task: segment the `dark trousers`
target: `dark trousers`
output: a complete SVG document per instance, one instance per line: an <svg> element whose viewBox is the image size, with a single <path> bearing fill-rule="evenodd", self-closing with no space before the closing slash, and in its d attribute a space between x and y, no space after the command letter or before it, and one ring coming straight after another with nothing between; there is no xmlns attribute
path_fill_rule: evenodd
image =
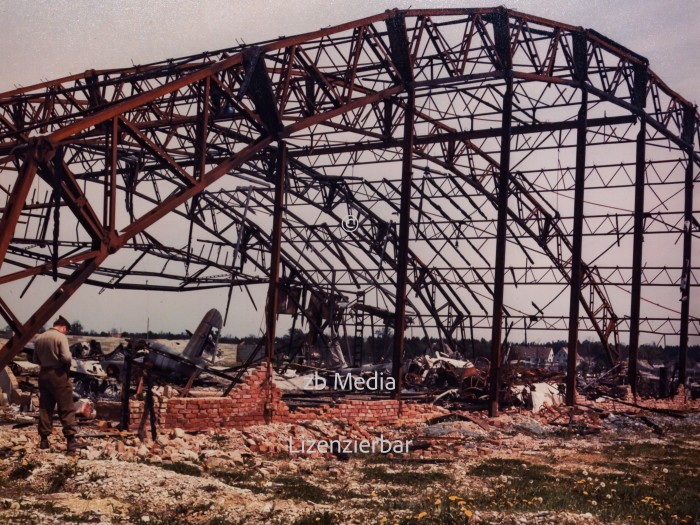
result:
<svg viewBox="0 0 700 525"><path fill-rule="evenodd" d="M58 407L58 414L63 427L63 433L66 438L75 436L78 431L76 420L72 387L67 372L61 369L49 368L41 368L39 375L39 417L38 432L41 437L48 437L52 432L54 410Z"/></svg>

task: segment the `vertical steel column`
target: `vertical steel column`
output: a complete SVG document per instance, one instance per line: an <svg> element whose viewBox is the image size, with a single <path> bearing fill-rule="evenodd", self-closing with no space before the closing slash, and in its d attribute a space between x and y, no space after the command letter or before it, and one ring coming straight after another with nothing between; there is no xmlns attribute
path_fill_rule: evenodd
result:
<svg viewBox="0 0 700 525"><path fill-rule="evenodd" d="M641 290L641 283L644 224L644 205L646 122L643 117L640 122L640 128L637 138L635 187L635 203L632 272L632 282L630 316L630 333L628 367L628 379L632 394L636 396L637 392L638 355Z"/></svg>
<svg viewBox="0 0 700 525"><path fill-rule="evenodd" d="M281 121L275 96L264 58L263 50L258 47L250 47L243 54L243 63L247 71L238 93L239 100L245 95L250 97L268 134L278 142L276 165L275 192L273 210L273 220L271 238L271 255L270 280L266 308L265 358L266 362L266 401L264 410L265 420L270 423L272 415L272 363L275 357L275 345L281 252L282 226L284 211L284 195L286 183L287 155L286 145L279 137L279 132L283 127ZM203 124L208 113L208 108L203 107ZM205 95L209 97L209 87L205 86ZM204 125L200 131L205 132ZM206 162L203 157L200 162Z"/></svg>
<svg viewBox="0 0 700 525"><path fill-rule="evenodd" d="M577 128L574 210L570 288L569 326L566 387L566 404L570 406L575 405L576 388L576 371L578 343L579 308L581 297L582 275L582 240L586 155L587 109L588 94L586 85L587 75L587 45L585 37L582 33L573 33L574 67L576 79L580 84L581 104L578 115Z"/></svg>
<svg viewBox="0 0 700 525"><path fill-rule="evenodd" d="M694 164L693 155L694 133L697 124L696 119L695 108L686 105L684 112L683 127L683 140L689 144L688 151L688 161L685 173L685 193L682 270L681 283L681 315L679 369L679 385L685 385L687 378L687 365L689 318L691 283L691 264L693 196L693 178Z"/></svg>
<svg viewBox="0 0 700 525"><path fill-rule="evenodd" d="M643 250L644 208L645 166L646 121L643 116L640 120L640 129L637 137L636 152L635 199L632 275L632 282L630 316L630 333L628 367L628 379L632 394L636 396L637 387L639 332L641 291L642 255Z"/></svg>
<svg viewBox="0 0 700 525"><path fill-rule="evenodd" d="M646 86L648 78L647 64L640 64L635 66L635 71L633 99L634 104L640 111L640 127L637 138L636 147L635 192L634 232L633 242L632 279L630 315L630 332L628 366L628 381L631 387L632 394L636 396L637 390L638 357L641 292L642 257L643 251L645 168L646 122L644 111L646 96Z"/></svg>
<svg viewBox="0 0 700 525"><path fill-rule="evenodd" d="M270 282L268 292L266 312L266 360L269 370L275 355L275 345L277 308L279 292L279 282L281 255L281 233L284 209L284 197L286 173L286 158L287 152L286 145L280 140L278 148L275 187L275 196L273 214L273 226L271 240L271 255Z"/></svg>
<svg viewBox="0 0 700 525"><path fill-rule="evenodd" d="M395 381L395 389L392 393L392 398L401 401L401 375L403 363L404 351L405 317L407 293L408 243L409 243L412 178L412 161L415 94L412 87L407 87L407 99L404 114L404 126L402 172L400 217L398 243L396 298L394 333L394 344L392 366L392 375Z"/></svg>
<svg viewBox="0 0 700 525"><path fill-rule="evenodd" d="M499 396L502 359L501 346L501 337L503 314L507 222L507 208L510 160L511 121L513 90L513 83L511 67L510 40L507 12L502 9L497 12L494 24L496 50L499 58L505 81L505 91L503 97L500 164L497 200L497 228L492 321L489 413L490 417L497 417L499 409Z"/></svg>
<svg viewBox="0 0 700 525"><path fill-rule="evenodd" d="M284 210L284 195L286 180L287 154L286 144L281 139L278 143L278 150L276 170L275 193L273 215L273 223L271 239L271 257L270 280L266 309L266 345L265 349L266 369L266 400L264 408L264 418L267 423L272 422L272 381L273 369L272 364L275 358L275 347L277 312L279 292L279 278L280 274L282 226Z"/></svg>

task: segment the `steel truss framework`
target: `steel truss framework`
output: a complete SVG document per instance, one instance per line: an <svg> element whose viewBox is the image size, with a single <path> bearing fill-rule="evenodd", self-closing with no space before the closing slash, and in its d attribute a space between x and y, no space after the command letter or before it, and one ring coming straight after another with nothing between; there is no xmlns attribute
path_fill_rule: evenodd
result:
<svg viewBox="0 0 700 525"><path fill-rule="evenodd" d="M328 296L328 289L358 302L357 312L392 310L388 321L399 335L406 330L406 319L454 344L466 330L489 331L492 341L492 412L496 412L503 330L568 330L569 348L575 348L581 331L591 331L603 344L612 363L619 360L620 333L628 333L630 347L629 373L634 386L640 333L679 337L683 381L689 337L700 335L698 301L691 302L691 290L698 285L697 258L690 258L700 230L692 187L698 179L700 131L697 109L667 87L650 69L647 60L595 32L498 8L392 11L318 32L131 68L87 72L0 95L0 138L2 218L0 233L0 290L24 279L29 287L38 276L51 276L60 284L26 321L18 319L15 306L0 298L0 312L15 334L0 352L0 366L4 366L84 283L110 289L143 289L168 291L229 289L268 282L267 347L271 356L279 291L300 288ZM394 366L397 376L403 353L403 337L394 337ZM350 213L361 223L354 233L344 232L339 222ZM569 387L574 385L575 352L570 352Z"/></svg>

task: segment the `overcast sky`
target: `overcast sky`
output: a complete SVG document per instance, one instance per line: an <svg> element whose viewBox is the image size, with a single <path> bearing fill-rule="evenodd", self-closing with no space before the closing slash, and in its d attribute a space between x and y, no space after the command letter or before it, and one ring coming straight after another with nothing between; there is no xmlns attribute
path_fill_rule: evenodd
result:
<svg viewBox="0 0 700 525"><path fill-rule="evenodd" d="M534 0L483 2L445 0L441 1L285 0L239 0L190 2L162 0L89 1L65 0L1 0L0 11L3 29L0 33L0 92L85 70L128 66L233 46L242 41L249 43L306 32L375 14L390 8L505 6L512 9L595 30L649 59L651 67L669 86L691 102L700 102L700 56L699 52L700 2L694 0L668 1L651 0L579 1ZM79 291L63 310L70 319L80 319L89 328L145 329L145 317L151 316L151 328L157 330L193 329L192 312L198 318L210 306L224 307L225 291L215 301L180 295L160 298L157 294L138 299L138 308L115 308L113 303L104 299L110 292L98 297L95 289ZM243 335L257 331L263 304L252 322L250 304L235 302L226 332Z"/></svg>
<svg viewBox="0 0 700 525"><path fill-rule="evenodd" d="M248 43L305 32L371 15L393 7L471 7L497 5L571 24L594 29L649 59L652 67L672 88L693 102L700 100L700 55L697 51L700 20L700 2L693 0L615 0L560 1L552 0L490 1L352 0L237 0L192 2L161 0L88 1L84 0L3 0L0 4L0 14L4 28L0 36L0 68L2 72L0 90L5 91L17 85L26 85L84 70L127 66L233 46L239 40Z"/></svg>

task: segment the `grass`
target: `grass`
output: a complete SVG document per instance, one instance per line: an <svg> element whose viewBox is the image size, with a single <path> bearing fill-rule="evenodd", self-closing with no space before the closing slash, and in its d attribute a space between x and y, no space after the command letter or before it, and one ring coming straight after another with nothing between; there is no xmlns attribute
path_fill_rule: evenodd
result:
<svg viewBox="0 0 700 525"><path fill-rule="evenodd" d="M82 524L91 523L95 523L100 521L100 516L91 512L87 512L79 515L65 515L61 516L61 520L66 523L77 523Z"/></svg>
<svg viewBox="0 0 700 525"><path fill-rule="evenodd" d="M15 465L10 471L8 475L8 480L13 481L28 478L31 474L40 464L38 461L25 459L21 459L19 464Z"/></svg>
<svg viewBox="0 0 700 525"><path fill-rule="evenodd" d="M367 464L375 464L373 465L379 464L383 465L384 464L393 464L399 461L399 459L394 457L390 457L386 454L374 453L376 454L369 454L364 457L364 463Z"/></svg>
<svg viewBox="0 0 700 525"><path fill-rule="evenodd" d="M408 503L405 499L401 502L394 502L388 507L380 509L377 514L375 523L382 525L465 525L473 523L474 506L473 502L452 495L445 498L439 497L435 498L427 497L418 502Z"/></svg>
<svg viewBox="0 0 700 525"><path fill-rule="evenodd" d="M413 458L374 455L355 459L353 476L335 481L321 474L317 479L299 474L280 474L268 481L251 468L205 471L188 462L152 464L181 474L203 477L201 494L206 498L220 491L219 483L213 484L213 477L229 485L265 494L261 499L268 501L281 498L301 502L333 504L331 511L312 511L295 518L282 519L271 511L265 519L272 525L339 525L348 521L343 509L358 511L359 522L380 525L472 525L474 510L510 513L509 520L543 511L552 513L566 511L581 514L589 512L605 523L676 525L700 522L700 441L694 434L678 439L666 439L664 443L628 442L596 448L587 447L557 454L540 449L539 456L516 459L498 457L469 458L468 476L462 480L451 464L427 466ZM181 492L170 507L156 515L148 506L133 504L131 523L141 523L140 516L149 515L151 525L242 525L251 519L239 514L217 513L208 504L188 505L175 501L183 497ZM68 480L77 473L77 465L68 463L51 471L44 467L33 476L39 478L49 471L49 481L56 491L72 487ZM16 479L26 479L38 465L21 458L6 462L5 479L15 470ZM44 513L55 515L64 522L87 522L92 517L88 514L65 518L66 509L42 502ZM92 482L100 477L88 469L86 475ZM460 463L460 473L468 463ZM438 495L426 500L425 494Z"/></svg>
<svg viewBox="0 0 700 525"><path fill-rule="evenodd" d="M250 473L244 470L214 470L209 472L211 476L216 478L229 485L236 486L238 483L250 481L252 477Z"/></svg>
<svg viewBox="0 0 700 525"><path fill-rule="evenodd" d="M419 488L430 486L439 483L447 483L453 480L452 476L439 471L427 471L427 472L412 470L390 470L382 466L367 466L362 469L362 476L364 480L386 483L397 485L404 485Z"/></svg>
<svg viewBox="0 0 700 525"><path fill-rule="evenodd" d="M426 471L407 468L400 469L398 468L390 469L382 464L370 463L361 468L361 478L367 487L367 494L348 493L349 496L364 500L362 506L367 509L375 510L396 516L405 511L407 502L415 501L416 495L427 488L444 487L454 482L453 476L447 473L435 470ZM402 462L399 466L408 466Z"/></svg>
<svg viewBox="0 0 700 525"><path fill-rule="evenodd" d="M53 472L49 475L48 480L49 485L48 490L49 493L53 493L61 491L65 486L68 480L76 475L79 471L77 462L55 465Z"/></svg>
<svg viewBox="0 0 700 525"><path fill-rule="evenodd" d="M220 448L226 445L227 445L230 440L230 437L220 434L216 433L210 437L211 441L217 445Z"/></svg>
<svg viewBox="0 0 700 525"><path fill-rule="evenodd" d="M639 459L658 459L666 457L670 454L679 455L688 459L694 459L695 453L692 449L687 449L681 446L677 443L662 444L643 442L633 443L635 442L628 442L610 445L604 448L604 453L610 456L628 458L633 457Z"/></svg>
<svg viewBox="0 0 700 525"><path fill-rule="evenodd" d="M553 478L550 473L550 469L541 465L534 465L520 460L500 458L493 458L487 460L471 469L469 474L480 477L498 477L502 476L515 477L536 481L545 481Z"/></svg>
<svg viewBox="0 0 700 525"><path fill-rule="evenodd" d="M161 515L161 516L145 513L134 516L129 516L133 523L145 523L141 520L141 516L148 515L150 519L147 525L193 525L193 522L184 517L177 516L173 515Z"/></svg>
<svg viewBox="0 0 700 525"><path fill-rule="evenodd" d="M9 525L12 524L31 524L36 523L34 515L29 512L21 511L15 511L12 515L13 516L5 518L9 521L5 522Z"/></svg>
<svg viewBox="0 0 700 525"><path fill-rule="evenodd" d="M202 469L194 465L184 462L176 461L171 463L163 462L153 462L148 464L159 467L165 470L176 472L176 473L191 476L198 477L202 476Z"/></svg>
<svg viewBox="0 0 700 525"><path fill-rule="evenodd" d="M187 518L187 513L182 514L173 510L155 513L148 510L148 508L140 505L130 507L128 514L131 523L143 523L142 518L144 515L149 517L148 525L192 525L192 521Z"/></svg>
<svg viewBox="0 0 700 525"><path fill-rule="evenodd" d="M230 470L216 470L208 472L210 475L226 484L234 487L247 489L252 491L254 493L262 493L266 492L266 488L262 484L262 478L255 478L249 471L243 470L238 470L234 471Z"/></svg>
<svg viewBox="0 0 700 525"><path fill-rule="evenodd" d="M700 499L697 492L700 485L699 469L691 464L700 462L699 458L669 447L662 450L657 446L652 447L647 444L627 444L611 447L607 452L612 460L604 466L621 469L614 473L590 473L584 470L569 472L556 471L546 466L529 464L519 460L497 458L488 460L472 468L470 474L484 479L488 489L472 495L470 499L478 509L518 512L525 511L569 511L581 513L590 512L606 523L621 521L627 523L669 525L694 522L700 518ZM634 458L638 465L631 465L619 459ZM673 464L664 471L660 465Z"/></svg>
<svg viewBox="0 0 700 525"><path fill-rule="evenodd" d="M341 523L337 514L326 511L324 512L314 512L308 513L294 520L290 525L337 525Z"/></svg>
<svg viewBox="0 0 700 525"><path fill-rule="evenodd" d="M646 523L643 519L652 520L660 524L675 523L700 521L700 454L697 448L691 446L692 439L686 443L680 442L663 445L648 443L629 443L607 447L604 451L612 461L620 460L617 465L629 473L635 471L637 478L630 483L622 483L617 492L617 502L621 509L625 509L628 515L633 515L636 523ZM623 461L634 458L636 465L630 466L630 461Z"/></svg>
<svg viewBox="0 0 700 525"><path fill-rule="evenodd" d="M520 460L492 458L472 468L469 474L486 479L488 488L485 492L475 493L471 499L480 508L499 510L522 511L543 510L587 512L597 513L599 502L601 510L606 502L600 499L606 486L621 481L633 481L633 478L622 475L619 480L609 479L607 484L598 477L588 482L585 476L583 485L569 472L556 472L546 466L527 463Z"/></svg>
<svg viewBox="0 0 700 525"><path fill-rule="evenodd" d="M131 507L128 512L128 516L131 523L145 523L141 520L142 516L149 516L149 525L243 525L248 522L242 518L233 518L229 516L219 515L213 517L205 521L201 517L194 517L193 514L210 510L213 504L211 503L201 503L190 506L184 503L179 503L168 510L156 513L150 510L147 505L138 504Z"/></svg>
<svg viewBox="0 0 700 525"><path fill-rule="evenodd" d="M330 496L328 492L322 488L312 484L302 477L280 476L274 479L275 488L272 490L276 496L289 499L302 500L317 503L327 502Z"/></svg>
<svg viewBox="0 0 700 525"><path fill-rule="evenodd" d="M102 480L107 478L107 475L103 474L100 474L94 471L90 471L88 479L92 483Z"/></svg>
<svg viewBox="0 0 700 525"><path fill-rule="evenodd" d="M216 516L208 520L207 525L242 525L246 523L246 520L243 518L237 520L233 520L233 519L227 516Z"/></svg>
<svg viewBox="0 0 700 525"><path fill-rule="evenodd" d="M49 514L60 514L65 512L65 509L56 505L50 501L44 502L37 502L29 504L30 507L36 510Z"/></svg>
<svg viewBox="0 0 700 525"><path fill-rule="evenodd" d="M197 513L201 512L205 512L209 510L213 507L214 503L211 501L204 503L196 503L191 506L184 508L184 512ZM183 504L179 504L178 507L179 507Z"/></svg>
<svg viewBox="0 0 700 525"><path fill-rule="evenodd" d="M402 456L397 456L391 457L390 455L386 454L375 453L366 455L363 460L365 464L377 464L408 465L417 464L421 465L430 464L444 464L451 463L452 459L440 458L425 458Z"/></svg>

